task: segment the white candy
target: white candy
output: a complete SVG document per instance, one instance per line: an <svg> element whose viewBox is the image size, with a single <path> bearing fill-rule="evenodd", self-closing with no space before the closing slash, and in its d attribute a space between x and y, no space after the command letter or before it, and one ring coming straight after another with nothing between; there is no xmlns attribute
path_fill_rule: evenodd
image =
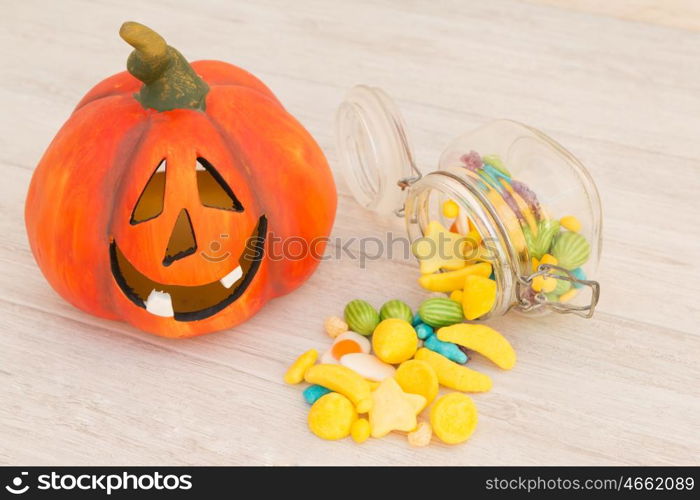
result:
<svg viewBox="0 0 700 500"><path fill-rule="evenodd" d="M329 349L323 353L320 358L320 363L323 364L340 364L338 360L333 356L331 349Z"/></svg>
<svg viewBox="0 0 700 500"><path fill-rule="evenodd" d="M333 345L341 341L346 340L351 340L355 342L360 346L361 352L366 354L370 353L371 348L371 344L368 338L355 332L351 331L347 331L337 336L334 340Z"/></svg>
<svg viewBox="0 0 700 500"><path fill-rule="evenodd" d="M371 343L366 337L352 331L346 331L335 338L332 346L339 342L346 340L356 342L362 353L368 354L371 349ZM323 364L340 364L338 359L334 356L331 348L321 355L320 362ZM348 356L346 355L342 357Z"/></svg>
<svg viewBox="0 0 700 500"><path fill-rule="evenodd" d="M383 362L373 355L362 353L351 353L343 356L340 361L340 364L349 368L365 378L374 381L380 381L393 376L395 372L395 368L391 365Z"/></svg>

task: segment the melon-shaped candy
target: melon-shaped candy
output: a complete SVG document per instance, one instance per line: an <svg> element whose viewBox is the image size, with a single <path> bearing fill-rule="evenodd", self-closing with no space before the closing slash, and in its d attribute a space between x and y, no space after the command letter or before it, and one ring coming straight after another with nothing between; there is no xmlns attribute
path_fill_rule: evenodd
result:
<svg viewBox="0 0 700 500"><path fill-rule="evenodd" d="M590 245L586 239L579 233L565 231L558 235L555 239L550 253L557 259L558 265L567 269L574 269L579 267L587 261L590 255Z"/></svg>
<svg viewBox="0 0 700 500"><path fill-rule="evenodd" d="M554 289L551 293L552 293L558 296L563 294L567 292L572 286L571 282L566 280L561 279L557 279L556 281L556 285Z"/></svg>
<svg viewBox="0 0 700 500"><path fill-rule="evenodd" d="M550 249L553 240L559 231L560 227L560 223L556 220L547 219L539 221L537 235L534 235L530 228L526 226L522 229L531 258L541 259L544 254L551 253Z"/></svg>
<svg viewBox="0 0 700 500"><path fill-rule="evenodd" d="M404 320L411 324L413 317L413 313L411 309L407 304L400 300L395 299L387 302L380 308L380 320L382 321L389 318L396 318Z"/></svg>
<svg viewBox="0 0 700 500"><path fill-rule="evenodd" d="M425 300L420 306L419 313L422 321L426 324L433 327L439 327L452 325L463 321L462 307L459 303L447 298L433 298Z"/></svg>
<svg viewBox="0 0 700 500"><path fill-rule="evenodd" d="M344 317L346 322L351 330L366 336L371 334L380 321L379 314L373 306L364 300L356 299L347 304L344 311Z"/></svg>

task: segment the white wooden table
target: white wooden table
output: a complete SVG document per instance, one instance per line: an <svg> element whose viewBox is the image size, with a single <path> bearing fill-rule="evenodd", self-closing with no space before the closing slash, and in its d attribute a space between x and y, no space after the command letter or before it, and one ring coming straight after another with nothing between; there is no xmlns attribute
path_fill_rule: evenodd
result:
<svg viewBox="0 0 700 500"><path fill-rule="evenodd" d="M692 0L428 2L408 1L189 2L116 0L44 2L3 2L0 20L1 100L0 133L0 289L0 464L700 464L700 229L700 10ZM116 33L123 20L138 20L153 27L191 60L206 58L230 61L258 74L316 137L336 171L338 164L332 134L334 113L346 90L357 82L381 86L395 96L406 117L419 163L430 170L450 138L500 116L533 124L569 147L590 168L602 194L605 217L601 304L593 320L555 315L537 321L511 316L492 322L513 342L520 360L512 372L502 372L477 358L472 365L494 377L494 390L474 398L481 414L477 432L466 445L411 449L400 434L364 443L320 441L306 429L307 408L298 388L282 384L282 372L300 351L329 344L321 327L324 316L341 313L345 302L360 296L377 305L396 296L416 307L424 295L415 285L416 265L402 259L371 261L365 271L349 258L324 262L311 280L297 292L268 304L255 318L235 330L178 342L144 334L125 324L96 319L69 306L47 286L29 251L23 224L23 203L30 176L42 153L83 93L98 80L123 69L129 49ZM340 201L334 236L346 238L404 231L401 220L378 217L357 207L338 175Z"/></svg>

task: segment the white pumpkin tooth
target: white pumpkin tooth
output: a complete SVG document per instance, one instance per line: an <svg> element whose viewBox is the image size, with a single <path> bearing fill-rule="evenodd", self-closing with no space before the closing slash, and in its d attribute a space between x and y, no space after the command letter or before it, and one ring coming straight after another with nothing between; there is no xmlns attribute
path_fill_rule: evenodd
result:
<svg viewBox="0 0 700 500"><path fill-rule="evenodd" d="M170 293L159 291L153 289L149 295L145 303L147 311L155 315L165 317L173 317L174 315Z"/></svg>
<svg viewBox="0 0 700 500"><path fill-rule="evenodd" d="M233 284L241 278L243 274L241 267L242 266L238 266L232 271L224 277L220 279L220 283L226 288L230 288Z"/></svg>

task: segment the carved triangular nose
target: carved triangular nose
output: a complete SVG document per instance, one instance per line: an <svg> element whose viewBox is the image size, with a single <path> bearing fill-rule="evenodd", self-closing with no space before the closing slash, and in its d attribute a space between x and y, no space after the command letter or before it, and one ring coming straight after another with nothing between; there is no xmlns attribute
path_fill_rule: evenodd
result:
<svg viewBox="0 0 700 500"><path fill-rule="evenodd" d="M168 266L174 262L187 256L193 254L196 250L197 246L194 232L189 215L186 209L182 209L178 216L168 243L165 256L163 260L163 265Z"/></svg>

